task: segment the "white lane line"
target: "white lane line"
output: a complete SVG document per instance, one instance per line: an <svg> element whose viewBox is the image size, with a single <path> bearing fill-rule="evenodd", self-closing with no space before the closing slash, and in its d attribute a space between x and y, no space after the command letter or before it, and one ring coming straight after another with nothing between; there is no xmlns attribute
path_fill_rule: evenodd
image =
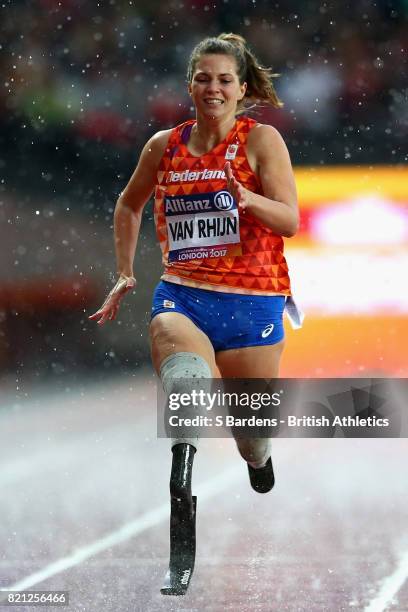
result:
<svg viewBox="0 0 408 612"><path fill-rule="evenodd" d="M7 587L2 587L0 591L20 591L28 589L40 583L49 578L80 564L87 559L97 554L126 541L168 518L169 518L170 504L166 503L130 522L124 525L119 529L88 545L78 549L71 554L52 563L41 570L34 573ZM198 502L210 498L244 476L241 462L237 462L236 466L201 484L196 487Z"/></svg>
<svg viewBox="0 0 408 612"><path fill-rule="evenodd" d="M381 589L377 595L365 609L365 612L383 612L408 578L408 550L402 556L395 572L384 579Z"/></svg>

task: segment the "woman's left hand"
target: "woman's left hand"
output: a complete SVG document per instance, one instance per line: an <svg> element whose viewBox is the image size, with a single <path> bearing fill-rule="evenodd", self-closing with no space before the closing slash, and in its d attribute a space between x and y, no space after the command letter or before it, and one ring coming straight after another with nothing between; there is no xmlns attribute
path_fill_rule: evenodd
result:
<svg viewBox="0 0 408 612"><path fill-rule="evenodd" d="M236 179L233 174L231 167L230 162L226 162L224 167L224 171L226 176L228 190L233 197L237 203L239 210L244 211L249 206L250 202L250 196L251 192L242 186Z"/></svg>

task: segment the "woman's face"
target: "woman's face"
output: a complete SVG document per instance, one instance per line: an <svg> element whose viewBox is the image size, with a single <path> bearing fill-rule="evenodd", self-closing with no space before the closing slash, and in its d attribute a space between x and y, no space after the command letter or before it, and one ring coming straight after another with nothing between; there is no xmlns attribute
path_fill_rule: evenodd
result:
<svg viewBox="0 0 408 612"><path fill-rule="evenodd" d="M189 85L189 92L198 113L213 119L235 114L238 102L243 99L247 87L246 83L241 85L238 78L236 62L233 56L221 54L205 54L199 59L194 70L191 83Z"/></svg>

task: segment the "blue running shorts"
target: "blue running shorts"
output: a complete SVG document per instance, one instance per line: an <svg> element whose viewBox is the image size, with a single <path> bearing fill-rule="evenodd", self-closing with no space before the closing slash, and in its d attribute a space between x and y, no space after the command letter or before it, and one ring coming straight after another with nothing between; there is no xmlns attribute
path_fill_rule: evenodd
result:
<svg viewBox="0 0 408 612"><path fill-rule="evenodd" d="M193 321L195 325L207 335L216 351L253 346L270 345L277 343L284 338L283 315L286 296L270 296L239 294L214 291L195 288L161 280L154 291L151 318L162 312L177 312L183 314Z"/></svg>

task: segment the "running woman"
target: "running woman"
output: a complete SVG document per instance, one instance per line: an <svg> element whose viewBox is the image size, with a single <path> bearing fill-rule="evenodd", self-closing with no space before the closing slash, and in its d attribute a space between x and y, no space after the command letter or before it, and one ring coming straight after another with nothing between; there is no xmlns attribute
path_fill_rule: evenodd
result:
<svg viewBox="0 0 408 612"><path fill-rule="evenodd" d="M155 196L154 213L157 235L162 250L164 271L154 293L150 329L152 361L167 394L188 392L191 378L277 378L284 343L283 310L292 293L282 238L296 234L299 220L295 182L288 152L283 139L274 127L261 124L243 114L248 105L260 102L282 107L273 86L271 69L263 68L240 35L223 33L219 37L203 39L192 51L187 70L188 90L195 108L195 118L173 128L156 133L144 146L137 167L117 202L114 215L114 227L118 280L99 310L89 317L101 324L115 319L122 299L136 284L133 265L143 208L154 192ZM170 564L162 594L185 594L192 574L195 554L195 499L191 491L192 464L199 441L195 438L172 438L170 546ZM251 485L260 494L273 488L274 480L269 439L236 439L239 452L247 463Z"/></svg>

